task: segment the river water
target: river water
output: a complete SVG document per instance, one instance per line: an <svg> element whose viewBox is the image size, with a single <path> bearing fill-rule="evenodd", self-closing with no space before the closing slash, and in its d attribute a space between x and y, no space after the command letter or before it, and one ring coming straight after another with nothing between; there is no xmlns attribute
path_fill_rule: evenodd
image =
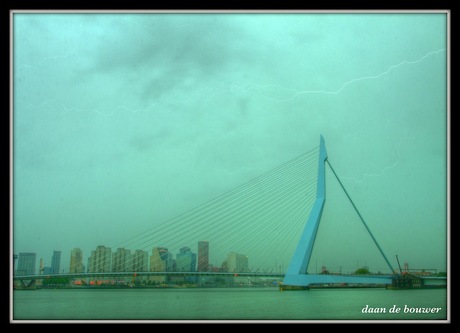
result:
<svg viewBox="0 0 460 333"><path fill-rule="evenodd" d="M58 289L14 290L11 299L10 318L12 323L45 322L178 322L304 322L396 321L430 321L445 323L450 321L449 300L446 289L390 290L382 288L369 288L317 289L298 291L280 291L272 286L267 288L217 288L119 289ZM431 313L410 313L416 308L430 309Z"/></svg>

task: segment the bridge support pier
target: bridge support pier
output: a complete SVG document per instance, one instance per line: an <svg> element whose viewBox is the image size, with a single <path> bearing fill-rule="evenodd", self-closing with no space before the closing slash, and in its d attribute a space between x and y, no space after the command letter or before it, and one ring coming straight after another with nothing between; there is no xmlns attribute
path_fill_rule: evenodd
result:
<svg viewBox="0 0 460 333"><path fill-rule="evenodd" d="M35 290L37 285L36 284L36 279L32 279L27 283L23 280L19 280L19 284L15 284L14 287L14 289L21 290Z"/></svg>

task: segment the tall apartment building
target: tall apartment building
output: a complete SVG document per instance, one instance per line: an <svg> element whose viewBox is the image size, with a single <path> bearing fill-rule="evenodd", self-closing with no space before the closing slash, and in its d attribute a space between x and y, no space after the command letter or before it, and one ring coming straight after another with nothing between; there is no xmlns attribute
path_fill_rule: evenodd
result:
<svg viewBox="0 0 460 333"><path fill-rule="evenodd" d="M17 270L16 271L16 275L33 275L35 274L36 264L36 253L19 253Z"/></svg>
<svg viewBox="0 0 460 333"><path fill-rule="evenodd" d="M148 253L147 251L139 250L135 250L134 254L133 255L133 260L132 271L135 272L147 272L148 270Z"/></svg>
<svg viewBox="0 0 460 333"><path fill-rule="evenodd" d="M81 249L79 248L73 248L71 251L70 262L70 266L69 273L80 273L84 272L83 267L83 254Z"/></svg>
<svg viewBox="0 0 460 333"><path fill-rule="evenodd" d="M205 272L210 271L209 262L209 242L207 241L199 241L198 244L198 271L201 272Z"/></svg>
<svg viewBox="0 0 460 333"><path fill-rule="evenodd" d="M51 268L52 274L59 274L60 272L61 253L61 251L55 251L57 250L53 251L53 252L51 264Z"/></svg>
<svg viewBox="0 0 460 333"><path fill-rule="evenodd" d="M132 268L133 264L132 259L131 250L122 248L118 248L112 255L112 272L130 272L134 270Z"/></svg>
<svg viewBox="0 0 460 333"><path fill-rule="evenodd" d="M88 272L90 273L107 272L111 272L111 267L112 255L111 248L100 245L96 249L91 252L91 256L88 259Z"/></svg>

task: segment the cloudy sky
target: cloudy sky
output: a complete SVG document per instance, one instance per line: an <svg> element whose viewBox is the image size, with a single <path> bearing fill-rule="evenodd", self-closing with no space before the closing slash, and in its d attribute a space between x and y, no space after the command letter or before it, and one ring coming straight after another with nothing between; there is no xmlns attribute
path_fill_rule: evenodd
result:
<svg viewBox="0 0 460 333"><path fill-rule="evenodd" d="M411 268L446 270L448 224L447 207L447 55L447 13L216 13L30 12L14 12L12 26L13 145L12 236L14 253L35 252L49 267L53 250L62 251L61 269L68 270L71 248L81 247L85 258L99 245L136 247L127 240L139 235L155 233L156 227L317 147L323 134L330 162L395 269L397 256ZM331 171L327 166L327 198L309 271L315 271L320 266L347 271L363 265L380 271L382 258L364 256L377 250ZM199 234L192 244L145 244L148 252L154 246L167 246L175 255L181 246L188 246L196 253ZM290 257L277 258L278 248L273 248L269 265L286 267ZM220 229L210 222L210 230Z"/></svg>

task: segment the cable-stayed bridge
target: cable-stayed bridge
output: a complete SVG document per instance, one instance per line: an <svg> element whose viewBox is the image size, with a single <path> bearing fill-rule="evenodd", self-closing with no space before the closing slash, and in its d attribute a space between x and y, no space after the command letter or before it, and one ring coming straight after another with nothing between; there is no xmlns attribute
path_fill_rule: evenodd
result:
<svg viewBox="0 0 460 333"><path fill-rule="evenodd" d="M326 284L366 284L393 285L402 279L401 275L394 269L329 162L324 139L321 135L319 146L207 202L152 228L113 247L100 246L91 254L86 273L71 268L71 273L53 275L73 279L98 279L110 277L132 277L167 281L179 276L198 277L219 277L246 276L277 279L284 289L306 288L311 285ZM317 234L326 200L326 164L339 183L366 230L374 251L385 266L375 274L359 274L353 270L343 274L339 272L313 271L311 261ZM32 281L45 278L41 274L34 276L13 276L18 281ZM197 251L193 248L200 243L206 243L206 251ZM416 279L414 284L422 284L421 279Z"/></svg>

